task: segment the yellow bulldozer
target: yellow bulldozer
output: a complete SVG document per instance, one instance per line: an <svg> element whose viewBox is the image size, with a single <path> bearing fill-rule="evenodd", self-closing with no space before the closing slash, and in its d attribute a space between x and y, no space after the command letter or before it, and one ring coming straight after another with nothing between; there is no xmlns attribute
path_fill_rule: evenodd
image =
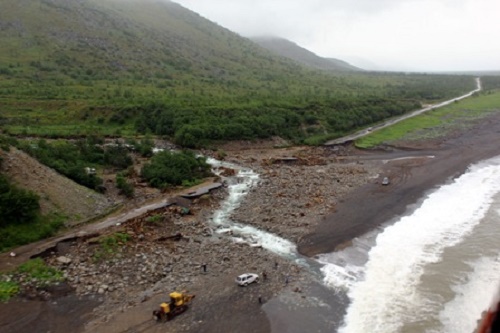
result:
<svg viewBox="0 0 500 333"><path fill-rule="evenodd" d="M174 292L170 293L170 302L165 302L160 304L160 308L153 311L153 318L157 321L168 321L172 319L176 316L184 312L188 309L188 305L195 296L196 295L189 295L184 291L182 292Z"/></svg>

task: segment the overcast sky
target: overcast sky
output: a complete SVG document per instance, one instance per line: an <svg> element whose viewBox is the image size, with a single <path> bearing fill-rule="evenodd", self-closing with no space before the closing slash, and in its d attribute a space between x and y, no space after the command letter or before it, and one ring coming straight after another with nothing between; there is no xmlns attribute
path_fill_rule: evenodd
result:
<svg viewBox="0 0 500 333"><path fill-rule="evenodd" d="M321 56L341 59L363 68L374 69L420 71L481 70L500 70L500 0L172 0L221 25L246 37L270 35L286 38Z"/></svg>

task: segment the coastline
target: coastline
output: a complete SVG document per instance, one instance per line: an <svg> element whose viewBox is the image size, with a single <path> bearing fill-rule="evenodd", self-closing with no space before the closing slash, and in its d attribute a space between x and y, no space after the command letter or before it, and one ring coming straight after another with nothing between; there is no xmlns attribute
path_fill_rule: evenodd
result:
<svg viewBox="0 0 500 333"><path fill-rule="evenodd" d="M46 300L42 309L40 300L30 303L20 299L14 303L16 309L46 315L70 313L81 297L88 297L85 319L77 324L68 317L68 323L58 316L57 327L48 326L52 332L66 332L70 326L74 332L119 332L135 330L146 332L301 332L302 323L313 322L313 329L319 331L334 331L342 318L348 301L345 295L332 293L321 284L321 275L317 273L320 265L306 258L332 251L348 244L353 239L404 213L429 191L464 172L469 165L500 154L496 139L500 130L500 114L493 114L465 131L456 131L438 139L410 143L401 142L384 150L364 151L348 147L337 149L326 147L294 147L278 149L268 146L256 147L254 143L249 143L248 148L224 149L227 153L226 160L255 170L260 176L259 184L249 191L231 218L263 229L295 242L309 264L307 268L260 248L233 243L228 239L211 240L203 231L207 220L225 196L223 188L209 201L193 209L195 215L186 217L178 216L176 211L161 213L173 220L173 229L168 230L168 235L181 231L186 241L176 244L177 252L173 254L160 247L153 247L157 235L152 231L144 233L142 237L154 239L147 246L138 238L134 241L137 252L132 257L149 252L147 263L159 268L150 270L159 277L145 275L149 281L145 284L131 284L125 294L119 290L87 293L85 289L110 283L97 279L104 275L95 268L89 269L86 265L86 274L95 277L77 285L81 293L77 301L60 298ZM158 324L151 320L151 313L173 288L187 289L197 295L191 309L170 323ZM248 270L260 273L265 269L269 275L268 281L242 288L235 285L234 276ZM90 252L82 245L83 253L72 254L74 262L80 262L72 276L83 276L81 267ZM199 264L208 261L209 274L200 274ZM387 186L381 186L381 179L387 175L392 182ZM132 230L133 223L141 223L145 216L130 222L128 231ZM25 331L29 332L35 323L26 320ZM163 277L165 263L174 268ZM258 296L264 297L263 305L258 302ZM0 329L4 320L13 320L0 317ZM279 269L274 268L275 261L279 263ZM285 283L285 277L290 277L290 283ZM54 303L66 308L64 312Z"/></svg>
<svg viewBox="0 0 500 333"><path fill-rule="evenodd" d="M424 197L426 193L462 174L470 165L495 156L500 155L500 147L497 140L500 129L500 114L494 113L465 131L456 131L436 140L407 143L403 142L389 148L391 151L382 154L387 162L382 165L381 173L388 176L391 180L391 184L385 187L376 182L368 183L357 188L348 194L337 207L337 211L325 217L312 232L302 237L298 245L298 249L301 254L311 257L318 254L332 252L348 244L353 239L380 226L384 223L403 215L415 204ZM364 158L372 159L381 157L379 152L368 152ZM402 153L414 157L405 159L398 159Z"/></svg>

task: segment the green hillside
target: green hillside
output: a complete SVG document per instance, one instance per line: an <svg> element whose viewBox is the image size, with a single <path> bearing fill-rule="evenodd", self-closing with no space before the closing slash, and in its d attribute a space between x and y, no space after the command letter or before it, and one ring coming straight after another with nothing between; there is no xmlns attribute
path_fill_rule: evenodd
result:
<svg viewBox="0 0 500 333"><path fill-rule="evenodd" d="M406 112L430 100L437 100L456 95L473 88L473 77L365 73L351 74L333 74L300 66L295 62L273 54L249 40L213 23L174 3L149 0L0 0L0 124L5 132L18 135L79 136L90 134L116 135L157 134L173 138L177 143L191 147L204 145L213 140L251 139L279 135L300 142L304 140L315 143L370 124L381 119Z"/></svg>

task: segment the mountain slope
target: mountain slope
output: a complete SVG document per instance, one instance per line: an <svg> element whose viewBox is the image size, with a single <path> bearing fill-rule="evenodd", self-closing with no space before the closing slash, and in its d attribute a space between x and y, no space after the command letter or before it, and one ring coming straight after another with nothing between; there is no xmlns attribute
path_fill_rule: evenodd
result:
<svg viewBox="0 0 500 333"><path fill-rule="evenodd" d="M41 67L51 72L54 65L71 70L76 66L91 66L94 71L107 75L129 74L153 70L160 70L173 74L179 71L193 73L200 75L210 75L212 70L230 65L236 70L252 65L244 55L250 53L259 58L260 66L271 60L250 43L233 33L206 20L174 3L145 0L141 2L127 1L25 0L9 3L3 2L0 13L2 28L0 32L2 39L2 62L15 61Z"/></svg>
<svg viewBox="0 0 500 333"><path fill-rule="evenodd" d="M298 62L278 55L172 2L152 0L0 0L0 126L11 133L23 135L64 136L83 136L96 133L117 136L151 133L165 136L179 144L192 147L203 145L208 140L226 140L264 138L279 136L299 142L310 136L330 137L418 107L422 99L439 99L467 90L474 84L472 79L463 77L439 78L428 76L329 71L303 66Z"/></svg>
<svg viewBox="0 0 500 333"><path fill-rule="evenodd" d="M216 95L222 90L231 89L235 94L245 93L249 89L260 87L263 80L277 81L298 74L302 71L297 65L266 52L248 40L199 16L175 3L148 0L142 1L91 0L85 1L69 0L24 0L15 2L1 1L0 6L0 71L12 80L5 88L19 90L14 79L42 80L54 83L62 88L57 91L44 89L40 96L66 97L81 92L80 88L72 89L73 85L98 86L100 80L121 80L120 86L135 86L139 84L145 89L163 89L168 87L171 93L183 94L203 89L207 93L211 91ZM245 85L240 90L237 85Z"/></svg>
<svg viewBox="0 0 500 333"><path fill-rule="evenodd" d="M318 56L312 52L286 39L274 37L255 37L251 39L261 46L281 56L292 59L298 62L308 66L323 70L342 71L360 71L361 69L351 65L345 61L333 58L323 58Z"/></svg>

